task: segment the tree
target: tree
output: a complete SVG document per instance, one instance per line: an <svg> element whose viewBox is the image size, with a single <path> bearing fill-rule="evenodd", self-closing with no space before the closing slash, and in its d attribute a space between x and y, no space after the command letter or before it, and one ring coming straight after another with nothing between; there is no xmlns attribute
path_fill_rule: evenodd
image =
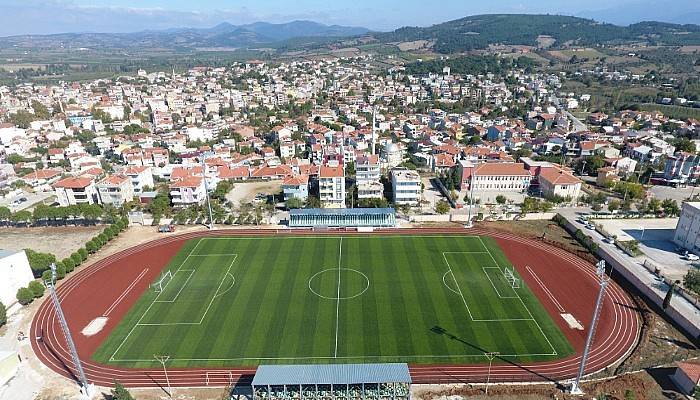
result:
<svg viewBox="0 0 700 400"><path fill-rule="evenodd" d="M18 289L16 296L16 297L18 301L21 305L25 305L29 304L33 301L34 297L34 296L31 290L25 287Z"/></svg>
<svg viewBox="0 0 700 400"><path fill-rule="evenodd" d="M321 206L321 204L319 198L314 196L308 196L306 202L306 208L320 208Z"/></svg>
<svg viewBox="0 0 700 400"><path fill-rule="evenodd" d="M691 269L683 278L683 283L684 287L696 293L700 294L700 271Z"/></svg>
<svg viewBox="0 0 700 400"><path fill-rule="evenodd" d="M7 320L7 312L6 307L1 301L0 303L0 327L1 327L6 324Z"/></svg>
<svg viewBox="0 0 700 400"><path fill-rule="evenodd" d="M658 199L654 198L652 198L648 201L647 206L647 210L652 213L656 214L660 213L661 209L661 203Z"/></svg>
<svg viewBox="0 0 700 400"><path fill-rule="evenodd" d="M35 277L40 277L44 271L48 270L51 264L56 262L56 258L53 254L37 252L33 250L29 249L24 249L28 259L31 268Z"/></svg>
<svg viewBox="0 0 700 400"><path fill-rule="evenodd" d="M635 392L627 388L624 393L624 399L627 400L635 400L636 398Z"/></svg>
<svg viewBox="0 0 700 400"><path fill-rule="evenodd" d="M296 209L303 208L303 201L299 198L295 197L291 197L286 203L288 209Z"/></svg>
<svg viewBox="0 0 700 400"><path fill-rule="evenodd" d="M115 387L111 390L112 398L114 400L135 400L133 396L130 393L121 383L117 382L115 382Z"/></svg>
<svg viewBox="0 0 700 400"><path fill-rule="evenodd" d="M616 200L611 200L608 205L608 210L612 213L620 209L621 203L620 205L620 201Z"/></svg>
<svg viewBox="0 0 700 400"><path fill-rule="evenodd" d="M661 206L666 216L670 217L674 217L680 214L680 209L676 200L671 199L667 199L662 202Z"/></svg>
<svg viewBox="0 0 700 400"><path fill-rule="evenodd" d="M34 297L35 298L39 298L43 296L45 288L43 284L41 282L34 280L29 283L28 288L32 293Z"/></svg>
<svg viewBox="0 0 700 400"><path fill-rule="evenodd" d="M496 198L496 202L501 205L506 203L507 200L505 196L503 195L497 195Z"/></svg>
<svg viewBox="0 0 700 400"><path fill-rule="evenodd" d="M435 208L437 213L440 214L445 214L449 213L451 207L450 206L448 202L444 200L440 200L436 205Z"/></svg>

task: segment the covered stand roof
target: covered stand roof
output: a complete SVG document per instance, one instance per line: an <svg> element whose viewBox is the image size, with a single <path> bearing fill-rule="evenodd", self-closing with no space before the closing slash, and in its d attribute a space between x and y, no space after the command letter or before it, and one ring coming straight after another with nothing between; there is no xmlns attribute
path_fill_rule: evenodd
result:
<svg viewBox="0 0 700 400"><path fill-rule="evenodd" d="M333 384L337 385L371 383L412 383L407 364L403 363L385 363L383 364L340 364L318 365L265 365L259 366L252 382L252 386Z"/></svg>

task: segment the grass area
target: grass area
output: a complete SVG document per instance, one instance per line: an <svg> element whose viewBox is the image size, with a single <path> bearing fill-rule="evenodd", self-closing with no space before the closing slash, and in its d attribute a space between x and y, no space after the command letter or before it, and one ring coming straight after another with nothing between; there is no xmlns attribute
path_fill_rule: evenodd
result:
<svg viewBox="0 0 700 400"><path fill-rule="evenodd" d="M641 104L640 109L647 111L658 111L662 113L666 116L671 118L684 120L689 118L693 118L697 119L700 118L700 108L695 108L672 105L652 104Z"/></svg>
<svg viewBox="0 0 700 400"><path fill-rule="evenodd" d="M524 285L514 289L504 275L504 268L513 268L495 241L487 237L443 236L340 237L334 236L306 237L204 238L187 242L166 268L172 275L162 291L148 290L92 357L95 361L129 367L154 367L153 353L171 355L170 365L176 367L251 366L263 363L337 363L359 362L470 363L484 362L483 351L498 351L504 357L519 361L550 360L570 355L573 349L530 290Z"/></svg>

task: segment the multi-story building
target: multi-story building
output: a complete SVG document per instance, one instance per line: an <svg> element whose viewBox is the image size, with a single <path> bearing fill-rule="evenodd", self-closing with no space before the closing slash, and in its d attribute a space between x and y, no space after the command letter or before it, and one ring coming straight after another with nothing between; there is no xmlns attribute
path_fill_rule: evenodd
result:
<svg viewBox="0 0 700 400"><path fill-rule="evenodd" d="M668 182L679 183L693 182L700 178L700 156L691 153L679 152L669 157L666 160L664 171L664 177Z"/></svg>
<svg viewBox="0 0 700 400"><path fill-rule="evenodd" d="M124 169L122 173L130 178L133 189L134 194L137 195L143 192L145 188L154 189L154 182L152 173L150 167L140 166L130 166Z"/></svg>
<svg viewBox="0 0 700 400"><path fill-rule="evenodd" d="M345 188L345 183L344 170L342 166L330 167L332 166L321 166L319 170L319 180L318 184L319 188L319 197L322 207L327 208L345 208L345 197L346 193Z"/></svg>
<svg viewBox="0 0 700 400"><path fill-rule="evenodd" d="M282 185L282 189L285 202L292 198L297 198L303 201L307 200L308 194L308 190L309 176L304 174L290 177L285 180Z"/></svg>
<svg viewBox="0 0 700 400"><path fill-rule="evenodd" d="M416 205L420 204L422 192L421 180L419 174L415 171L410 170L403 168L396 168L391 171L391 176L393 199L394 203L398 205Z"/></svg>
<svg viewBox="0 0 700 400"><path fill-rule="evenodd" d="M359 200L364 199L383 198L384 187L380 180L381 176L381 168L378 155L364 155L357 157L355 166L357 191Z"/></svg>
<svg viewBox="0 0 700 400"><path fill-rule="evenodd" d="M700 249L700 202L684 202L682 208L681 214L674 235L674 243L679 246L689 251L696 252Z"/></svg>
<svg viewBox="0 0 700 400"><path fill-rule="evenodd" d="M65 206L81 204L98 204L99 198L95 184L91 178L83 177L68 177L57 182L53 185L57 199L57 200L61 206Z"/></svg>
<svg viewBox="0 0 700 400"><path fill-rule="evenodd" d="M96 185L101 204L109 204L118 207L134 199L134 188L131 179L125 175L111 175L102 180Z"/></svg>
<svg viewBox="0 0 700 400"><path fill-rule="evenodd" d="M204 204L206 197L206 192L204 180L201 176L187 176L170 184L170 195L174 206L184 206L194 204Z"/></svg>
<svg viewBox="0 0 700 400"><path fill-rule="evenodd" d="M552 167L550 168L542 169L538 177L541 192L543 196L548 197L554 197L554 196L571 199L574 203L580 195L582 181L568 172L556 167Z"/></svg>

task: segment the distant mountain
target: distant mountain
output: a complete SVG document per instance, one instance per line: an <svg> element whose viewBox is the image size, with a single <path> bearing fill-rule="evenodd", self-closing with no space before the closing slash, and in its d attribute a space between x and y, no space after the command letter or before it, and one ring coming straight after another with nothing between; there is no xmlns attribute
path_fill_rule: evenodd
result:
<svg viewBox="0 0 700 400"><path fill-rule="evenodd" d="M586 45L640 42L655 44L684 45L700 45L700 25L682 25L654 22L644 22L626 26L620 26L577 17L556 15L496 14L471 16L427 27L404 27L388 33L376 34L376 38L385 43L425 40L433 43L433 50L442 53L455 53L485 48L492 44L524 45L537 46L539 36L548 36L555 39L554 46L562 46L570 44Z"/></svg>
<svg viewBox="0 0 700 400"><path fill-rule="evenodd" d="M700 1L696 0L644 0L646 1L629 2L619 5L612 5L608 8L597 10L591 10L579 12L575 15L582 17L624 26L636 23L642 21L655 21L679 24L700 24Z"/></svg>
<svg viewBox="0 0 700 400"><path fill-rule="evenodd" d="M47 48L70 45L72 47L124 49L135 48L162 48L191 49L207 47L228 47L237 48L255 46L302 38L319 38L355 36L371 32L363 27L350 27L335 25L330 26L310 21L293 21L288 23L276 24L261 22L238 26L225 22L210 28L175 28L164 30L127 33L71 33L47 35L25 35L0 38L0 48L13 46L35 48Z"/></svg>

